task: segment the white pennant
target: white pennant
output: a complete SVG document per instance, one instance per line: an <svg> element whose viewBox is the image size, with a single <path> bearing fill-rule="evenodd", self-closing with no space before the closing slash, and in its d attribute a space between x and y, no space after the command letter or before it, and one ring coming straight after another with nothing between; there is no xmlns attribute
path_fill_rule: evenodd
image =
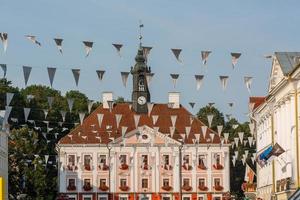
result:
<svg viewBox="0 0 300 200"><path fill-rule="evenodd" d="M210 53L212 52L210 51L201 51L201 56L203 64L204 65L208 64L207 63L208 58Z"/></svg>
<svg viewBox="0 0 300 200"><path fill-rule="evenodd" d="M206 138L206 135L207 129L209 127L205 126L201 126L202 133L204 138Z"/></svg>
<svg viewBox="0 0 300 200"><path fill-rule="evenodd" d="M229 77L227 76L219 76L221 83L221 85L224 92L226 90Z"/></svg>
<svg viewBox="0 0 300 200"><path fill-rule="evenodd" d="M173 127L175 127L177 119L177 115L171 115L171 122Z"/></svg>
<svg viewBox="0 0 300 200"><path fill-rule="evenodd" d="M48 114L48 110L47 109L43 109L44 115L45 120L46 119Z"/></svg>
<svg viewBox="0 0 300 200"><path fill-rule="evenodd" d="M129 74L129 72L121 72L122 84L123 82L124 87L126 87Z"/></svg>
<svg viewBox="0 0 300 200"><path fill-rule="evenodd" d="M3 123L4 127L8 122L9 116L11 112L12 108L11 106L6 106L5 109L5 113Z"/></svg>
<svg viewBox="0 0 300 200"><path fill-rule="evenodd" d="M76 86L78 86L80 74L80 69L72 69L73 76L76 84Z"/></svg>
<svg viewBox="0 0 300 200"><path fill-rule="evenodd" d="M246 140L243 141L244 146L246 146L248 141Z"/></svg>
<svg viewBox="0 0 300 200"><path fill-rule="evenodd" d="M116 121L117 127L118 129L122 118L122 114L115 114Z"/></svg>
<svg viewBox="0 0 300 200"><path fill-rule="evenodd" d="M41 46L41 43L40 42L36 40L36 36L28 35L24 36L32 42L38 45L39 46Z"/></svg>
<svg viewBox="0 0 300 200"><path fill-rule="evenodd" d="M150 116L151 113L154 105L153 103L147 103L148 112L148 116Z"/></svg>
<svg viewBox="0 0 300 200"><path fill-rule="evenodd" d="M153 126L154 125L157 123L159 115L152 115Z"/></svg>
<svg viewBox="0 0 300 200"><path fill-rule="evenodd" d="M245 165L246 161L246 157L243 156L242 161L243 165Z"/></svg>
<svg viewBox="0 0 300 200"><path fill-rule="evenodd" d="M244 132L238 132L239 139L241 144L243 143L243 140Z"/></svg>
<svg viewBox="0 0 300 200"><path fill-rule="evenodd" d="M240 125L237 124L233 124L232 127L234 130Z"/></svg>
<svg viewBox="0 0 300 200"><path fill-rule="evenodd" d="M28 118L28 117L30 113L30 110L32 109L28 108L24 108L24 118L26 123Z"/></svg>
<svg viewBox="0 0 300 200"><path fill-rule="evenodd" d="M9 106L14 96L14 93L6 93L6 106Z"/></svg>
<svg viewBox="0 0 300 200"><path fill-rule="evenodd" d="M45 155L44 158L45 156L45 163L47 164L48 163L49 155Z"/></svg>
<svg viewBox="0 0 300 200"><path fill-rule="evenodd" d="M203 80L204 76L202 75L195 75L196 83L196 87L198 91L201 87L203 82Z"/></svg>
<svg viewBox="0 0 300 200"><path fill-rule="evenodd" d="M97 118L99 127L101 128L102 127L102 123L104 115L100 113L101 114L97 114Z"/></svg>
<svg viewBox="0 0 300 200"><path fill-rule="evenodd" d="M25 86L27 86L27 85L29 78L32 68L32 67L27 66L23 66L23 73L25 82Z"/></svg>
<svg viewBox="0 0 300 200"><path fill-rule="evenodd" d="M173 82L174 88L176 87L176 84L179 77L179 74L170 74L171 77Z"/></svg>
<svg viewBox="0 0 300 200"><path fill-rule="evenodd" d="M143 51L143 54L146 59L146 63L147 62L148 56L149 55L152 48L153 47L148 47L144 46L142 47Z"/></svg>
<svg viewBox="0 0 300 200"><path fill-rule="evenodd" d="M213 114L209 114L208 116L207 114L208 123L209 127L211 127L213 118L215 116Z"/></svg>
<svg viewBox="0 0 300 200"><path fill-rule="evenodd" d="M189 119L190 117L190 124L191 126L193 122L195 117L192 115L190 115Z"/></svg>
<svg viewBox="0 0 300 200"><path fill-rule="evenodd" d="M239 144L239 138L234 138L234 141L237 148Z"/></svg>
<svg viewBox="0 0 300 200"><path fill-rule="evenodd" d="M233 166L235 167L236 161L236 159L235 155L232 159Z"/></svg>
<svg viewBox="0 0 300 200"><path fill-rule="evenodd" d="M0 34L0 38L1 40L3 45L4 53L6 52L8 45L8 34L3 32L1 33Z"/></svg>
<svg viewBox="0 0 300 200"><path fill-rule="evenodd" d="M91 51L93 46L93 42L87 41L83 41L83 42L85 49L86 53L86 57L88 57Z"/></svg>
<svg viewBox="0 0 300 200"><path fill-rule="evenodd" d="M241 53L231 53L232 59L232 67L234 68L237 63L238 60L241 55Z"/></svg>
<svg viewBox="0 0 300 200"><path fill-rule="evenodd" d="M200 134L198 133L196 134L194 134L196 139L199 144L200 142Z"/></svg>
<svg viewBox="0 0 300 200"><path fill-rule="evenodd" d="M252 147L253 139L253 137L248 137L249 146Z"/></svg>
<svg viewBox="0 0 300 200"><path fill-rule="evenodd" d="M72 110L74 103L74 99L72 98L67 98L68 108L69 106L69 111L72 112Z"/></svg>
<svg viewBox="0 0 300 200"><path fill-rule="evenodd" d="M63 121L64 123L65 121L66 111L62 111L61 109L60 113L62 117Z"/></svg>
<svg viewBox="0 0 300 200"><path fill-rule="evenodd" d="M214 133L210 133L211 142L215 141L214 140L215 134Z"/></svg>
<svg viewBox="0 0 300 200"><path fill-rule="evenodd" d="M249 123L249 127L251 135L255 134L254 133L254 123Z"/></svg>
<svg viewBox="0 0 300 200"><path fill-rule="evenodd" d="M155 133L157 133L159 131L159 127L155 126L156 127L153 127Z"/></svg>
<svg viewBox="0 0 300 200"><path fill-rule="evenodd" d="M180 135L184 142L186 135L187 134L180 134Z"/></svg>
<svg viewBox="0 0 300 200"><path fill-rule="evenodd" d="M31 102L31 100L33 100L35 96L30 94L26 96L26 100L29 102Z"/></svg>
<svg viewBox="0 0 300 200"><path fill-rule="evenodd" d="M99 80L102 81L105 71L103 70L96 70L97 75Z"/></svg>
<svg viewBox="0 0 300 200"><path fill-rule="evenodd" d="M217 127L217 131L220 138L223 128L223 125L218 125Z"/></svg>
<svg viewBox="0 0 300 200"><path fill-rule="evenodd" d="M245 84L248 91L250 94L250 92L252 81L253 78L248 76L245 76L244 79L244 84Z"/></svg>
<svg viewBox="0 0 300 200"><path fill-rule="evenodd" d="M121 44L112 44L115 48L116 49L119 56L121 57L121 49L123 45Z"/></svg>
<svg viewBox="0 0 300 200"><path fill-rule="evenodd" d="M188 127L185 127L185 132L186 130L187 139L189 136L191 131L191 127L190 126L186 126Z"/></svg>
<svg viewBox="0 0 300 200"><path fill-rule="evenodd" d="M91 110L94 103L94 101L89 101L88 104L88 113L91 113Z"/></svg>
<svg viewBox="0 0 300 200"><path fill-rule="evenodd" d="M134 121L136 129L137 128L139 123L140 117L140 115L136 115L135 113L134 117Z"/></svg>
<svg viewBox="0 0 300 200"><path fill-rule="evenodd" d="M62 45L63 39L59 38L54 38L55 43L58 49L61 54L63 53L62 49Z"/></svg>
<svg viewBox="0 0 300 200"><path fill-rule="evenodd" d="M245 150L245 158L247 158L249 153L249 150Z"/></svg>
<svg viewBox="0 0 300 200"><path fill-rule="evenodd" d="M80 123L82 126L83 122L83 121L85 117L85 112L79 112Z"/></svg>
<svg viewBox="0 0 300 200"><path fill-rule="evenodd" d="M251 157L251 160L254 166L255 161L255 157Z"/></svg>
<svg viewBox="0 0 300 200"><path fill-rule="evenodd" d="M154 73L147 73L146 76L147 85L150 86L150 84L154 76Z"/></svg>
<svg viewBox="0 0 300 200"><path fill-rule="evenodd" d="M5 64L0 64L0 66L3 71L3 78L5 78L7 73L7 65Z"/></svg>
<svg viewBox="0 0 300 200"><path fill-rule="evenodd" d="M238 158L238 151L236 151L238 150L234 151L235 157Z"/></svg>
<svg viewBox="0 0 300 200"><path fill-rule="evenodd" d="M173 138L175 131L175 127L169 127L170 131L171 138Z"/></svg>
<svg viewBox="0 0 300 200"><path fill-rule="evenodd" d="M52 87L54 79L55 74L56 72L56 68L48 67L47 69L50 83L51 87Z"/></svg>
<svg viewBox="0 0 300 200"><path fill-rule="evenodd" d="M53 100L54 102L54 97L47 97L47 101L48 101L49 108L52 108Z"/></svg>
<svg viewBox="0 0 300 200"><path fill-rule="evenodd" d="M124 138L128 127L125 127L123 125L121 130L122 132L122 138Z"/></svg>
<svg viewBox="0 0 300 200"><path fill-rule="evenodd" d="M178 57L180 57L180 52L181 54L182 49L171 49L171 50L173 53L175 57L178 62L182 63L182 60Z"/></svg>

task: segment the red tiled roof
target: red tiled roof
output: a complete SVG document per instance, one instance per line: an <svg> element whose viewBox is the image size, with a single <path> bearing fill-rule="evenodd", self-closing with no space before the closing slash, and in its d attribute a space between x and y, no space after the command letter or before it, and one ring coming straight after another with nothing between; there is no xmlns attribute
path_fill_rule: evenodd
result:
<svg viewBox="0 0 300 200"><path fill-rule="evenodd" d="M135 111L129 107L131 107L130 103L119 103L115 104L111 112L107 109L103 108L101 105L84 120L82 125L78 125L77 127L64 137L60 139L59 144L100 144L99 135L101 138L101 143L105 144L109 141L109 137L119 138L122 134L121 132L122 126L128 127L126 133L136 129L134 119ZM177 120L175 126L175 132L172 138L176 140L181 139L180 134L185 133L185 127L190 126L191 130L188 138L186 138L184 142L188 144L192 144L195 138L194 133L200 133L200 143L207 143L207 139L210 138L210 133L215 133L215 135L213 143L220 143L220 139L214 131L208 128L206 133L204 136L200 127L206 125L196 118L195 118L190 125L190 117L193 115L187 111L184 107L180 106L180 108L169 108L167 104L154 104L153 108L150 115L144 114L140 114L140 118L138 126L146 125L152 128L155 127L159 127L159 132L165 134L170 134L170 126L172 126L171 117L173 115L177 115ZM103 119L101 127L99 127L97 114L101 114L103 114ZM122 118L117 129L116 114L121 114ZM157 122L153 126L152 115L159 115ZM106 129L107 126L111 126L111 134L109 135Z"/></svg>
<svg viewBox="0 0 300 200"><path fill-rule="evenodd" d="M254 105L253 109L255 109L260 105L265 102L266 97L249 97L249 103L254 103Z"/></svg>

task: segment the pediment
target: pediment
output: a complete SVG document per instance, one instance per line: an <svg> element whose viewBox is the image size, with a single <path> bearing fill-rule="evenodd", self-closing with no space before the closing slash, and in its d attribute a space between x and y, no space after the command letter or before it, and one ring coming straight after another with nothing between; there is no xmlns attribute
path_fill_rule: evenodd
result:
<svg viewBox="0 0 300 200"><path fill-rule="evenodd" d="M270 77L269 82L269 92L277 86L280 81L284 78L284 74L283 74L282 70L278 61L275 56L275 58L273 60L272 64L272 68Z"/></svg>

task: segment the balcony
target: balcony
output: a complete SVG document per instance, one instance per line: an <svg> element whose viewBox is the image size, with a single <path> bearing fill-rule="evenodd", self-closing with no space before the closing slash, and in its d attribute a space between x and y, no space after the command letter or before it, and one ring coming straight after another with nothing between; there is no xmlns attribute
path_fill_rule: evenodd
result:
<svg viewBox="0 0 300 200"><path fill-rule="evenodd" d="M120 169L123 170L128 170L129 166L126 164L124 163L120 165Z"/></svg>
<svg viewBox="0 0 300 200"><path fill-rule="evenodd" d="M224 168L221 164L217 163L218 164L214 164L213 167L214 169L218 170L222 170Z"/></svg>
<svg viewBox="0 0 300 200"><path fill-rule="evenodd" d="M141 168L144 170L150 170L152 168L148 165L144 164L145 165L141 165Z"/></svg>
<svg viewBox="0 0 300 200"><path fill-rule="evenodd" d="M173 188L171 186L167 185L166 186L162 186L162 189L166 191L171 191Z"/></svg>
<svg viewBox="0 0 300 200"><path fill-rule="evenodd" d="M199 185L198 188L199 190L204 191L208 191L208 187L204 185Z"/></svg>
<svg viewBox="0 0 300 200"><path fill-rule="evenodd" d="M165 164L165 166L164 164L162 168L165 170L172 170L173 169L171 165L169 165Z"/></svg>
<svg viewBox="0 0 300 200"><path fill-rule="evenodd" d="M126 186L121 186L118 188L122 191L128 191L129 189L129 187L125 185Z"/></svg>
<svg viewBox="0 0 300 200"><path fill-rule="evenodd" d="M103 184L99 186L99 190L102 191L108 191L109 187L104 184Z"/></svg>
<svg viewBox="0 0 300 200"><path fill-rule="evenodd" d="M224 188L220 185L215 185L214 188L216 191L222 191Z"/></svg>
<svg viewBox="0 0 300 200"><path fill-rule="evenodd" d="M98 164L98 169L104 171L108 171L109 170L109 166L105 164L100 164L99 166Z"/></svg>
<svg viewBox="0 0 300 200"><path fill-rule="evenodd" d="M83 190L86 191L91 191L92 189L91 185L90 184L86 184L83 186Z"/></svg>
<svg viewBox="0 0 300 200"><path fill-rule="evenodd" d="M192 189L192 187L188 185L184 185L183 184L182 189L186 191L191 191Z"/></svg>
<svg viewBox="0 0 300 200"><path fill-rule="evenodd" d="M67 164L67 170L70 171L74 171L78 170L78 167L77 166L73 164L69 164L68 166Z"/></svg>
<svg viewBox="0 0 300 200"><path fill-rule="evenodd" d="M206 170L207 168L202 162L199 166L198 164L198 168L202 170Z"/></svg>
<svg viewBox="0 0 300 200"><path fill-rule="evenodd" d="M76 186L74 185L68 185L67 188L68 191L75 191L76 190Z"/></svg>
<svg viewBox="0 0 300 200"><path fill-rule="evenodd" d="M89 171L93 170L92 169L91 165L84 165L84 170Z"/></svg>
<svg viewBox="0 0 300 200"><path fill-rule="evenodd" d="M183 169L186 170L192 170L192 166L187 163L186 163L182 165Z"/></svg>

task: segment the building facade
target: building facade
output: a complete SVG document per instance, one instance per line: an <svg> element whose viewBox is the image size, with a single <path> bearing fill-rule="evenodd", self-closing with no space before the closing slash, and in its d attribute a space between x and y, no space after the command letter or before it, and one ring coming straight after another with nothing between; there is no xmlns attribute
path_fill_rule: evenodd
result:
<svg viewBox="0 0 300 200"><path fill-rule="evenodd" d="M267 162L262 165L257 164L257 196L267 200L271 198L279 200L287 199L299 186L299 99L299 87L300 73L299 69L300 53L294 52L276 52L273 57L272 68L269 85L268 94L264 97L258 97L250 98L250 104L254 107L251 118L255 125L257 144L257 155L260 159L271 147L278 145L282 148L284 152L278 156L272 156Z"/></svg>
<svg viewBox="0 0 300 200"><path fill-rule="evenodd" d="M4 112L0 111L0 185L2 193L0 194L0 198L3 199L8 199L8 144L8 140L6 132L4 129Z"/></svg>
<svg viewBox="0 0 300 200"><path fill-rule="evenodd" d="M150 199L177 200L181 199L188 200L221 200L230 189L230 182L229 143L226 138L213 131L187 111L180 103L180 94L176 92L169 93L169 102L164 104L150 103L150 93L148 89L147 78L151 70L146 66L143 50L140 45L136 59L136 64L131 70L133 77L132 103L114 103L112 93L103 93L102 104L85 119L82 124L78 126L72 131L60 140L57 146L59 165L59 192L64 195L68 195L71 200L105 200L109 199L120 200Z"/></svg>

